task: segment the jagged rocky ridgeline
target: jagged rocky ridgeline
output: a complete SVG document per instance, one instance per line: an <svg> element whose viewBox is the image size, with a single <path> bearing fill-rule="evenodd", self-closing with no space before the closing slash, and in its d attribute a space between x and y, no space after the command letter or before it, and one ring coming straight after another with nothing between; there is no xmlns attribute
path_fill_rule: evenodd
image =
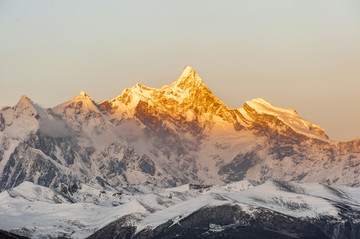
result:
<svg viewBox="0 0 360 239"><path fill-rule="evenodd" d="M25 96L13 107L3 107L0 112L0 190L11 188L26 180L49 187L55 187L61 183L72 183L87 182L98 175L114 186L129 183L142 183L147 181L160 186L173 186L187 183L204 184L223 183L246 179L261 181L269 179L296 180L302 182L319 182L331 185L344 184L358 186L360 178L360 139L347 142L336 142L329 139L323 128L305 120L298 115L295 110L281 109L260 98L248 101L241 108L229 109L225 104L215 97L191 67L186 67L177 81L157 89L146 87L139 84L125 90L117 97L97 103L84 92L69 101L49 109L44 109Z"/></svg>

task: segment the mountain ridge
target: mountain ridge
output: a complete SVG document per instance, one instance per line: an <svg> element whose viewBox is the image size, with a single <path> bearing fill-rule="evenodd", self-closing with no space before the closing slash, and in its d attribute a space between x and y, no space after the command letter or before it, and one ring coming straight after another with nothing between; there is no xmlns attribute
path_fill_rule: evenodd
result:
<svg viewBox="0 0 360 239"><path fill-rule="evenodd" d="M244 179L263 181L271 179L297 180L303 182L319 182L331 185L334 184L359 185L360 140L341 142L330 140L323 128L302 118L293 110L281 109L260 98L245 102L241 108L231 109L213 94L194 70L187 66L177 80L170 84L159 88L151 88L138 84L126 89L117 97L97 103L86 93L82 92L70 100L52 108L44 109L34 103L24 95L15 107L3 107L0 112L0 190L13 187L25 180L51 187L63 182L86 182L96 177L102 177L114 186L124 183L141 183L147 181L162 186L172 186L188 183L227 183Z"/></svg>
<svg viewBox="0 0 360 239"><path fill-rule="evenodd" d="M69 101L63 103L52 108L55 109L67 103L73 103L79 101L80 98L89 99L98 109L100 108L106 112L112 114L111 110L108 108L109 102L113 102L118 100L125 101L124 98L129 92L134 93L134 90L138 97L145 91L168 90L177 87L182 88L180 89L199 87L199 85L209 91L221 104L225 106L227 110L232 111L236 110L240 111L245 107L249 105L249 103L253 104L255 102L256 104L269 105L276 110L281 111L286 111L291 114L291 113L300 117L297 112L293 109L284 109L273 105L267 101L262 98L255 98L251 100L246 101L242 107L238 108L229 108L228 106L215 96L212 93L206 85L205 85L200 77L191 66L186 66L181 74L177 80L170 84L157 88L153 88L136 83L133 87L125 89L121 94L114 98L110 100L104 100L96 102L92 99L90 95L83 91L78 95ZM321 126L314 124L309 121L303 119L302 118L303 122L307 122L311 124L310 127L317 128L317 131L323 131L319 134L325 138L329 139L325 131ZM23 94L17 104L20 104L21 102L28 101L34 104L32 100ZM148 101L149 94L145 94L140 97L139 101L135 101L135 106L140 101ZM342 141L330 140L336 142L349 142L360 139L360 138L357 138L346 141ZM278 117L278 115L271 113L270 114L268 110L264 113L273 115ZM265 112L257 112L261 114Z"/></svg>

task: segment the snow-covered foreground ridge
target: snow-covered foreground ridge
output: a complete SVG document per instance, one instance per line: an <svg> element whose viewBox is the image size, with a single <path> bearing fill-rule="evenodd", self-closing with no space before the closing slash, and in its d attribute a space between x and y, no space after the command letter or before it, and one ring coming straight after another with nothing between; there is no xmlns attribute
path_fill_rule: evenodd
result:
<svg viewBox="0 0 360 239"><path fill-rule="evenodd" d="M169 85L154 89L137 84L131 88L127 88L117 97L97 103L84 91L72 99L53 108L44 109L24 95L15 107L3 107L0 111L0 191L14 187L25 181L29 181L52 188L62 183L85 183L98 176L105 179L113 186L128 183L132 184L150 182L156 185L168 187L190 183L213 184L227 183L247 179L265 182L269 179L296 180L302 182L319 182L330 185L346 184L352 186L360 186L360 139L344 142L336 142L329 140L323 128L300 117L295 110L279 108L260 98L245 102L242 108L231 109L213 95L195 71L190 67L186 67L178 79Z"/></svg>
<svg viewBox="0 0 360 239"><path fill-rule="evenodd" d="M0 193L0 229L9 231L33 238L61 237L72 238L84 238L91 235L104 226L109 225L96 233L92 238L114 238L114 235L101 233L113 233L109 228L115 224L123 228L133 228L132 232L134 236L152 232L160 226L166 225L166 230L170 231L178 225L185 225L188 219L198 215L201 211L227 207L237 210L248 217L237 218L237 222L227 225L225 220L220 226L214 222L204 226L204 230L211 233L231 227L242 226L257 227L249 224L253 220L265 220L257 218L266 212L266 217L284 218L289 221L298 221L302 223L309 223L319 229L319 233L326 230L321 225L321 220L326 220L327 224L334 227L332 232L326 232L328 236L336 233L335 226L339 231L346 223L353 225L352 234L359 236L360 216L360 189L347 187L331 187L319 184L303 184L292 182L270 181L260 184L246 180L223 185L214 185L207 187L200 185L185 185L173 188L158 188L151 184L130 185L114 188L99 178L86 185L60 185L54 190L28 182L24 182L18 186ZM205 222L208 218L196 218Z"/></svg>

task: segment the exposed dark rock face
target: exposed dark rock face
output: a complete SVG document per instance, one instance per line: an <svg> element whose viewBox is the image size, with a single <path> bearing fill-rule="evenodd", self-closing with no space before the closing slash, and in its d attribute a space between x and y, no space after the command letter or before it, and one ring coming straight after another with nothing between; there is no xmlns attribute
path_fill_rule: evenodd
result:
<svg viewBox="0 0 360 239"><path fill-rule="evenodd" d="M312 221L312 224L323 231L329 238L334 239L358 239L360 236L360 225L359 221L347 218L348 219L342 220L337 218L327 217L322 217L320 218Z"/></svg>
<svg viewBox="0 0 360 239"><path fill-rule="evenodd" d="M81 158L85 163L89 163L89 155L85 152L83 148L79 147L77 143L75 138L69 137L50 137L46 135L42 134L38 131L37 133L30 136L27 142L32 147L40 150L46 155L61 164L64 164L58 157L55 153L59 151L64 153L61 155L65 162L65 165L68 166L74 164L75 158Z"/></svg>
<svg viewBox="0 0 360 239"><path fill-rule="evenodd" d="M89 237L89 239L112 238L209 238L237 238L284 239L297 238L310 239L314 238L321 239L339 238L335 236L342 235L346 235L342 238L355 238L346 236L348 233L359 237L358 231L347 231L350 226L345 226L338 228L335 235L333 231L323 231L326 226L320 227L318 222L314 223L288 216L266 209L257 208L251 215L244 211L237 205L224 205L222 206L202 208L176 223L169 221L160 225L153 229L145 229L137 233L135 227L127 225L129 217L124 217L112 223L101 229Z"/></svg>
<svg viewBox="0 0 360 239"><path fill-rule="evenodd" d="M142 123L150 128L154 128L155 129L161 127L162 123L162 120L155 116L158 114L153 108L149 106L146 102L140 101L137 106L135 110L136 111L135 115Z"/></svg>
<svg viewBox="0 0 360 239"><path fill-rule="evenodd" d="M24 181L36 181L39 185L50 186L54 184L56 177L60 177L63 181L66 177L55 164L40 151L34 149L25 144L22 144L16 148L16 149L5 166L4 171L0 185L1 189L6 189L14 187L18 185Z"/></svg>
<svg viewBox="0 0 360 239"><path fill-rule="evenodd" d="M137 220L137 217L132 215L127 215L109 224L103 228L102 228L86 239L102 239L106 238L121 239L129 239L134 238L134 234L136 233L136 227L132 226L129 225L129 222L136 220Z"/></svg>
<svg viewBox="0 0 360 239"><path fill-rule="evenodd" d="M76 184L69 185L61 184L60 187L60 191L64 194L72 196L72 195L80 189L82 189Z"/></svg>
<svg viewBox="0 0 360 239"><path fill-rule="evenodd" d="M0 113L0 131L3 131L5 128L5 121L3 117L2 113Z"/></svg>
<svg viewBox="0 0 360 239"><path fill-rule="evenodd" d="M189 184L189 189L192 190L204 190L208 189L212 187L212 185L208 185L196 184Z"/></svg>
<svg viewBox="0 0 360 239"><path fill-rule="evenodd" d="M355 239L360 238L360 210L356 210L348 205L344 203L337 203L331 202L340 210L339 217L321 216L318 218L311 220L314 225L319 228L327 235L332 239L342 238L347 239ZM347 197L342 192L329 187L329 189L335 194L341 197Z"/></svg>
<svg viewBox="0 0 360 239"><path fill-rule="evenodd" d="M27 237L21 236L5 231L4 231L0 229L0 238L3 239L30 239Z"/></svg>
<svg viewBox="0 0 360 239"><path fill-rule="evenodd" d="M226 175L226 182L237 181L244 179L248 169L255 165L260 159L259 158L256 153L257 152L249 152L249 153L237 155L230 163L221 167L219 171L219 175Z"/></svg>
<svg viewBox="0 0 360 239"><path fill-rule="evenodd" d="M156 170L154 162L145 154L140 158L139 165L140 168L144 173L149 174L153 176L155 175Z"/></svg>

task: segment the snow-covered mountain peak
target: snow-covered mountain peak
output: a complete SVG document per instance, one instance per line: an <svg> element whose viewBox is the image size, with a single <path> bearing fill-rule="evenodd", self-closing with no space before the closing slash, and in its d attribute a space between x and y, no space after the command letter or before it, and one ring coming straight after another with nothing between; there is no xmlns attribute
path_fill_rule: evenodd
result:
<svg viewBox="0 0 360 239"><path fill-rule="evenodd" d="M133 111L137 105L141 100L146 102L152 98L152 96L156 89L150 88L137 83L133 87L124 89L122 93L118 96L111 100L107 101L105 100L100 102L99 104L102 109L111 114L115 113L120 115L127 114L131 117L133 115Z"/></svg>
<svg viewBox="0 0 360 239"><path fill-rule="evenodd" d="M183 71L180 77L181 78L187 78L191 76L194 77L196 74L197 76L197 74L191 66L186 66Z"/></svg>
<svg viewBox="0 0 360 239"><path fill-rule="evenodd" d="M164 86L159 89L164 90L176 90L185 91L190 89L203 88L207 88L204 84L202 80L199 75L195 72L193 68L187 65L179 77L178 80L169 85Z"/></svg>
<svg viewBox="0 0 360 239"><path fill-rule="evenodd" d="M86 112L90 111L97 112L101 111L100 108L88 94L81 90L80 94L71 99L71 100L57 106L53 108L54 112L59 113L63 113L68 110L70 109L74 110L74 109L78 112L82 111Z"/></svg>
<svg viewBox="0 0 360 239"><path fill-rule="evenodd" d="M265 113L266 114L276 115L280 115L280 114L288 116L288 117L293 116L298 116L296 110L292 109L284 109L273 105L269 102L265 100L262 98L257 98L255 99L244 102L259 113L261 114Z"/></svg>
<svg viewBox="0 0 360 239"><path fill-rule="evenodd" d="M19 116L24 116L26 115L37 120L41 118L45 119L49 117L48 116L46 109L43 108L39 105L35 103L28 97L24 95L23 95L15 106L11 108L14 110L14 117L17 118L22 118Z"/></svg>
<svg viewBox="0 0 360 239"><path fill-rule="evenodd" d="M16 103L16 107L20 107L25 106L25 107L29 105L30 103L30 105L34 105L33 101L25 95L22 95L19 100L17 104Z"/></svg>
<svg viewBox="0 0 360 239"><path fill-rule="evenodd" d="M329 139L324 129L300 117L296 111L292 109L283 109L275 106L260 97L246 102L242 108L231 110L220 100L212 93L192 67L187 65L177 80L170 84L156 89L144 86L138 83L132 87L124 90L121 95L109 101L103 101L99 104L103 110L113 117L121 121L125 119L137 118L141 121L156 120L162 123L165 119L171 122L176 122L176 128L186 122L192 122L202 128L206 125L211 127L217 127L221 130L229 128L239 130L243 127L257 127L257 125L267 125L269 131L276 131L281 132L288 129L293 132L299 133L308 137L324 140Z"/></svg>
<svg viewBox="0 0 360 239"><path fill-rule="evenodd" d="M5 135L13 139L24 139L27 135L29 133L37 130L39 125L39 120L42 118L46 118L47 116L46 110L35 104L31 99L26 96L21 96L21 97L17 104L13 107L5 107L0 110L0 131L4 130L4 135ZM0 142L1 140L1 134L0 136Z"/></svg>
<svg viewBox="0 0 360 239"><path fill-rule="evenodd" d="M296 132L307 136L313 138L318 138L323 140L328 138L328 137L325 131L322 127L312 123L300 117L296 111L292 109L285 109L275 106L271 104L267 101L261 98L257 98L249 101L246 101L243 107L239 109L242 115L248 120L252 121L265 120L270 120L266 116L274 117L282 122Z"/></svg>
<svg viewBox="0 0 360 239"><path fill-rule="evenodd" d="M144 86L138 83L132 87L126 89L117 97L109 101L102 101L99 105L107 112L120 120L124 118L132 118L142 106L150 107L153 109L147 110L148 114L152 111L156 112L164 117L170 117L174 119L186 119L186 121L199 120L203 117L205 121L221 114L222 119L225 115L225 111L229 110L227 106L217 99L203 82L198 74L189 66L187 66L176 81L170 84L156 89Z"/></svg>
<svg viewBox="0 0 360 239"><path fill-rule="evenodd" d="M27 96L23 95L18 102L14 108L15 111L14 112L17 117L18 117L21 115L35 116L39 113L38 112L37 108L40 108L38 107L36 107L34 102L29 98Z"/></svg>
<svg viewBox="0 0 360 239"><path fill-rule="evenodd" d="M192 87L196 86L203 85L203 82L199 75L195 72L193 68L189 66L187 66L182 73L179 78L176 82L178 87L182 88L183 87Z"/></svg>
<svg viewBox="0 0 360 239"><path fill-rule="evenodd" d="M82 91L81 91L79 95L79 96L83 98L87 98L92 100L92 99L86 92Z"/></svg>
<svg viewBox="0 0 360 239"><path fill-rule="evenodd" d="M37 115L38 111L38 110L40 107L35 104L31 99L24 95L22 96L21 96L17 104L14 106L15 114L20 115L24 115L24 114L32 116Z"/></svg>

